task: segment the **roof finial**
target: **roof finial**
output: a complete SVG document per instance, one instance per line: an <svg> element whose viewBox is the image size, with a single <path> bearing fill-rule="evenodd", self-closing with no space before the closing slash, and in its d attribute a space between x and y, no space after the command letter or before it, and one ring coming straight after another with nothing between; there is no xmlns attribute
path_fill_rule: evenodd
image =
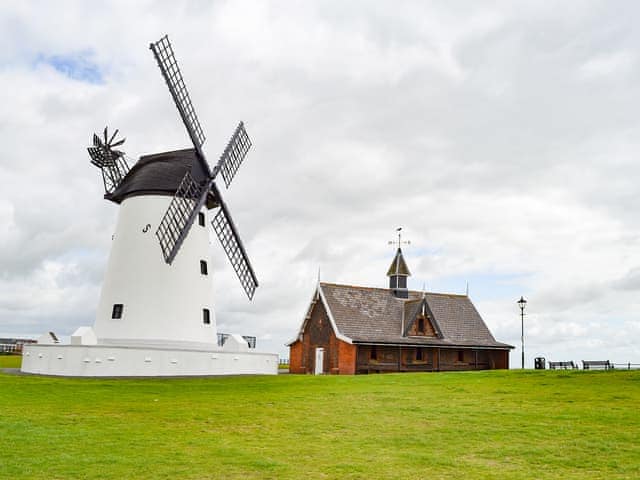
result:
<svg viewBox="0 0 640 480"><path fill-rule="evenodd" d="M318 285L320 284L321 278L321 267L320 265L318 266L317 281Z"/></svg>
<svg viewBox="0 0 640 480"><path fill-rule="evenodd" d="M469 283L467 280L466 285L466 296L469 297Z"/></svg>
<svg viewBox="0 0 640 480"><path fill-rule="evenodd" d="M402 227L398 227L396 230L398 236L398 240L396 241L389 241L388 244L390 245L392 244L397 245L397 248L400 249L402 244L403 245L409 245L411 242L408 240L402 241L401 236Z"/></svg>
<svg viewBox="0 0 640 480"><path fill-rule="evenodd" d="M401 245L411 245L411 241L409 240L402 241L402 227L398 227L397 229L396 227L396 232L398 232L398 240L389 240L389 245L396 245L399 250Z"/></svg>

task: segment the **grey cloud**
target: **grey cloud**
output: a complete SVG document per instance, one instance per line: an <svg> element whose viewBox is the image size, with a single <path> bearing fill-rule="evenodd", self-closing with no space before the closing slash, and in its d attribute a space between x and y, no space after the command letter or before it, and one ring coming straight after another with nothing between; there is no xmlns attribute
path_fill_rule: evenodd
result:
<svg viewBox="0 0 640 480"><path fill-rule="evenodd" d="M640 290L640 267L634 267L627 272L624 276L618 279L613 282L613 287L620 290L629 291L635 291Z"/></svg>

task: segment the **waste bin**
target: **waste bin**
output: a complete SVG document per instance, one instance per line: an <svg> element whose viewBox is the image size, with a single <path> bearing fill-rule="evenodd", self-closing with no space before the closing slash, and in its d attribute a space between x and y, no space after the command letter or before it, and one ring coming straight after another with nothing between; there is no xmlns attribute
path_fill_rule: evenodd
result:
<svg viewBox="0 0 640 480"><path fill-rule="evenodd" d="M535 360L535 370L542 369L544 370L546 367L546 361L544 357L536 357Z"/></svg>

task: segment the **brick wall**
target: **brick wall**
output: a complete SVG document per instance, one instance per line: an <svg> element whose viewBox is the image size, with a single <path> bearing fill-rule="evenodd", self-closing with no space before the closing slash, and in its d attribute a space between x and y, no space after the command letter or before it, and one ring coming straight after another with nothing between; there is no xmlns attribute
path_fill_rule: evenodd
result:
<svg viewBox="0 0 640 480"><path fill-rule="evenodd" d="M308 373L313 373L315 369L315 354L318 347L324 348L324 359L323 372L331 374L354 374L356 367L356 347L337 338L330 323L328 315L321 301L318 301L313 307L305 324L301 340L297 341L290 346L290 372L299 374Z"/></svg>
<svg viewBox="0 0 640 480"><path fill-rule="evenodd" d="M290 363L289 368L290 373L305 373L305 369L302 364L302 353L303 349L302 346L302 342L297 341L290 346L290 357L289 359Z"/></svg>
<svg viewBox="0 0 640 480"><path fill-rule="evenodd" d="M339 359L339 363L338 374L344 374L351 375L356 373L356 364L357 348L355 345L351 344L338 340Z"/></svg>

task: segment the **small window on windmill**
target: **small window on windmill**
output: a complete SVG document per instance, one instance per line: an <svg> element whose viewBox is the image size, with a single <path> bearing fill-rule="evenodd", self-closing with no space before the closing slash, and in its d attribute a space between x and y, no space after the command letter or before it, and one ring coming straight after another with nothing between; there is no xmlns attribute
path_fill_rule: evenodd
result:
<svg viewBox="0 0 640 480"><path fill-rule="evenodd" d="M123 308L123 304L115 304L113 305L112 314L112 319L120 319L122 318Z"/></svg>
<svg viewBox="0 0 640 480"><path fill-rule="evenodd" d="M199 225L204 227L205 225L205 217L204 213L200 212L198 214L198 221Z"/></svg>
<svg viewBox="0 0 640 480"><path fill-rule="evenodd" d="M203 260L200 260L200 270L202 275L208 275L208 273L207 262Z"/></svg>
<svg viewBox="0 0 640 480"><path fill-rule="evenodd" d="M207 308L203 309L203 323L207 325L210 324L210 313L209 309L205 309Z"/></svg>
<svg viewBox="0 0 640 480"><path fill-rule="evenodd" d="M463 362L464 360L464 352L463 350L459 350L457 353L457 361L459 362Z"/></svg>
<svg viewBox="0 0 640 480"><path fill-rule="evenodd" d="M424 326L425 328L424 318L419 318L418 321L418 327L417 329L419 333L424 333L425 329Z"/></svg>
<svg viewBox="0 0 640 480"><path fill-rule="evenodd" d="M424 359L423 354L423 349L418 347L417 349L416 347L416 360L421 361Z"/></svg>

